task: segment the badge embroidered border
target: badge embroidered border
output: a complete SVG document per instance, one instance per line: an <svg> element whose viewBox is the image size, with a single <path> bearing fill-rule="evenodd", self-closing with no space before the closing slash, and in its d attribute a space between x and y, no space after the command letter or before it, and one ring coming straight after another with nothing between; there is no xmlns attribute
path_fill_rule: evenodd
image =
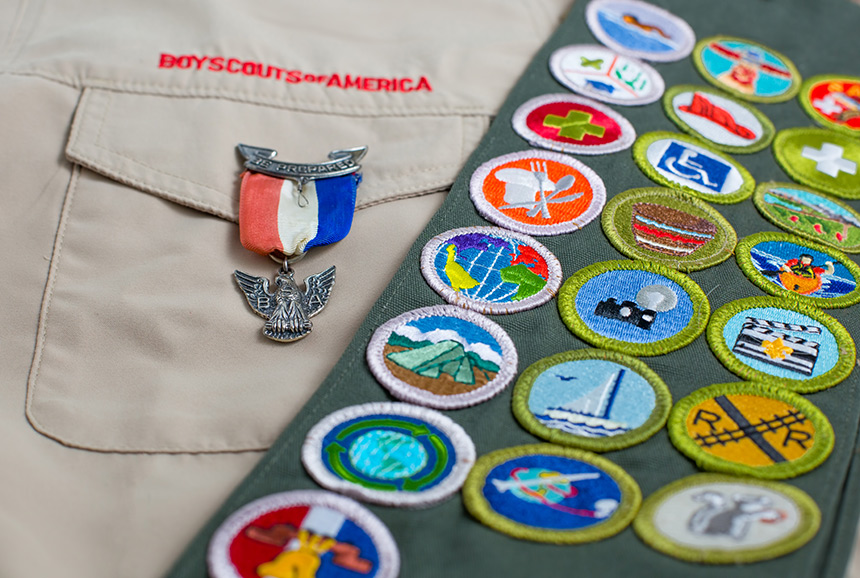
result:
<svg viewBox="0 0 860 578"><path fill-rule="evenodd" d="M447 231L430 239L423 249L420 262L422 274L429 285L449 303L484 314L509 314L535 308L551 300L558 291L562 280L562 272L560 262L545 246L527 235L496 227L466 227ZM476 300L462 295L442 280L436 272L434 263L439 247L453 237L478 233L519 241L534 250L547 264L546 285L536 293L517 301L498 303Z"/></svg>
<svg viewBox="0 0 860 578"><path fill-rule="evenodd" d="M811 497L800 489L785 483L745 478L721 474L695 474L667 484L646 498L633 524L634 531L642 541L659 552L685 561L709 564L734 564L749 563L773 559L790 553L802 547L817 534L821 521L821 511ZM796 506L799 521L794 531L779 541L752 548L730 550L718 547L710 548L697 548L674 540L660 531L655 518L661 506L679 492L687 489L721 483L735 485L746 485L757 488L762 488L781 495Z"/></svg>
<svg viewBox="0 0 860 578"><path fill-rule="evenodd" d="M207 555L207 562L210 575L214 578L242 578L231 561L231 545L235 539L246 526L259 517L284 509L304 506L325 508L342 514L365 532L375 545L379 560L379 565L375 573L368 575L374 578L397 578L400 567L400 557L397 545L391 533L381 520L359 503L349 498L329 492L317 490L302 490L272 494L250 502L230 515L215 532L209 544Z"/></svg>
<svg viewBox="0 0 860 578"><path fill-rule="evenodd" d="M605 203L606 191L603 181L591 168L574 158L561 153L536 149L506 154L491 159L481 164L471 176L469 187L471 200L480 214L490 222L516 232L540 236L553 236L576 231L584 227L599 215ZM556 162L568 167L583 177L591 188L592 199L587 209L572 219L547 225L524 223L504 213L489 202L486 198L484 190L485 182L492 172L501 165L516 161L533 159L538 164L540 160ZM540 189L535 186L533 195L540 194L540 202L546 204L559 202L559 199L553 199L550 194L544 199L543 179L547 179L546 169L542 172L533 168L536 183L541 182ZM532 198L535 206L533 210L537 211L539 203ZM561 177L556 184L560 183L567 177ZM575 187L575 179L568 187ZM560 194L565 190L559 190L554 194Z"/></svg>
<svg viewBox="0 0 860 578"><path fill-rule="evenodd" d="M766 292L776 296L791 299L821 308L842 308L850 306L860 301L860 268L845 255L835 249L806 240L790 234L777 232L764 232L753 234L743 239L738 243L735 254L738 265L745 274L753 283ZM757 244L768 241L779 242L788 242L830 256L849 271L854 278L855 288L848 293L837 297L817 297L797 293L779 286L762 274L755 266L752 260L751 251Z"/></svg>
<svg viewBox="0 0 860 578"><path fill-rule="evenodd" d="M724 35L715 35L698 41L692 52L692 58L695 67L704 80L720 89L730 93L744 100L753 102L768 103L784 102L794 97L800 89L801 79L799 72L793 62L783 54L759 43L748 39ZM780 94L773 96L761 96L746 93L725 83L714 77L708 72L702 58L702 52L711 43L719 40L745 43L760 50L765 51L785 65L791 79L789 86Z"/></svg>
<svg viewBox="0 0 860 578"><path fill-rule="evenodd" d="M798 182L845 199L860 199L860 140L845 135L831 130L815 128L790 128L778 131L772 146L774 156L777 162L790 177ZM806 161L813 161L816 165L809 170ZM823 165L828 172L818 170L819 163ZM831 158L825 158L826 153Z"/></svg>
<svg viewBox="0 0 860 578"><path fill-rule="evenodd" d="M447 410L469 407L486 401L502 392L516 375L518 366L518 356L515 345L503 328L491 320L473 311L450 305L437 305L408 311L382 324L373 334L367 347L366 358L370 369L376 379L395 397L403 401L431 408ZM469 392L450 395L438 395L412 385L394 376L385 364L384 357L384 348L390 336L395 329L411 321L433 316L452 317L472 323L484 330L492 336L502 349L501 362L496 376L483 386Z"/></svg>
<svg viewBox="0 0 860 578"><path fill-rule="evenodd" d="M821 410L800 395L782 387L758 382L734 382L708 386L695 391L677 402L671 410L667 425L671 442L682 453L695 462L698 467L704 470L728 473L766 479L785 479L795 477L816 468L828 458L833 448L835 438L830 422ZM761 397L782 402L800 411L814 426L815 432L811 447L796 460L782 461L759 467L733 462L704 451L690 435L687 429L687 420L689 412L703 402L725 395L741 395ZM740 431L757 433L759 428L751 425L744 427L738 424ZM762 444L769 444L765 439Z"/></svg>
<svg viewBox="0 0 860 578"><path fill-rule="evenodd" d="M768 147L771 143L775 135L775 129L773 123L758 109L727 94L712 88L692 85L676 85L667 90L662 99L663 108L668 118L685 133L702 139L709 145L718 150L735 154L744 154L753 153ZM761 124L762 134L749 145L741 146L721 144L690 125L678 115L673 102L676 97L686 92L701 93L724 99L750 113ZM737 119L724 119L726 123L733 122ZM716 114L716 109L709 111ZM716 123L716 119L708 118ZM717 105L709 103L718 109Z"/></svg>
<svg viewBox="0 0 860 578"><path fill-rule="evenodd" d="M767 182L759 185L753 196L753 203L762 215L773 224L791 233L818 243L830 246L847 253L860 253L860 214L848 205L826 194L794 183L776 182ZM812 231L803 230L797 225L792 225L784 218L780 218L772 208L772 204L767 202L765 196L778 187L796 190L810 196L815 197L840 209L846 214L841 216L843 231L834 233L834 236L841 236L847 241L849 237L848 225L856 229L853 244L847 245L841 245L838 237L834 242L828 239L829 231L825 230L826 223L834 219L820 219L825 223L812 223ZM836 217L841 217L831 208L824 206L819 209L822 214L831 213ZM793 215L787 219L793 222L794 218L799 224L802 217L809 217L797 211L799 215ZM850 223L851 218L856 224Z"/></svg>
<svg viewBox="0 0 860 578"><path fill-rule="evenodd" d="M704 292L692 279L670 267L647 261L616 260L595 263L581 269L569 277L560 290L558 302L558 307L562 320L572 333L584 341L594 346L637 356L652 356L661 355L681 348L692 342L705 330L710 312L710 306ZM589 280L604 273L615 270L628 271L645 271L666 277L684 289L692 302L693 313L688 323L682 330L667 338L649 343L635 343L622 341L599 334L588 326L577 311L575 302L578 293Z"/></svg>
<svg viewBox="0 0 860 578"><path fill-rule="evenodd" d="M537 147L560 152L585 155L596 155L613 153L629 148L635 140L637 134L632 124L619 113L606 106L587 98L568 94L549 94L533 98L520 105L514 113L512 119L512 125L515 131L531 145ZM607 116L619 126L620 134L616 140L607 143L589 145L568 143L549 139L537 133L528 126L527 120L529 115L537 108L551 103L563 103L583 106L591 108Z"/></svg>
<svg viewBox="0 0 860 578"><path fill-rule="evenodd" d="M375 402L343 408L325 417L309 431L302 446L301 454L302 462L309 474L323 487L368 502L390 506L401 506L413 508L429 507L448 499L460 489L476 458L475 446L464 429L448 417L432 410L405 403L383 403ZM393 488L391 484L375 486L372 481L366 482L347 471L343 474L333 472L325 463L325 455L333 453L329 446L324 447L325 438L334 429L347 422L357 422L348 427L353 428L361 425L360 419L374 416L403 416L424 423L415 425L416 429L424 428L426 433L414 434L409 437L427 436L435 454L436 461L425 483L434 483L428 490L421 489L422 480L409 477L392 480L403 483L400 489ZM446 436L454 450L453 455L449 451L444 440L436 439L439 435L426 426L429 425ZM427 468L425 464L415 475L419 474ZM444 473L450 464L451 470ZM371 419L371 425L377 421ZM443 475L440 482L438 475ZM340 448L347 451L351 448Z"/></svg>
<svg viewBox="0 0 860 578"><path fill-rule="evenodd" d="M730 302L717 309L712 315L707 328L706 337L711 350L723 365L733 373L744 379L778 386L791 391L805 394L829 388L843 381L853 370L856 360L856 347L848 331L834 318L815 307L792 300L768 296L745 298ZM839 351L839 357L834 367L825 373L813 378L805 379L790 379L777 377L755 369L739 360L727 345L724 335L724 328L731 318L740 313L750 309L768 307L794 311L808 317L821 324L829 331L835 340Z"/></svg>
<svg viewBox="0 0 860 578"><path fill-rule="evenodd" d="M592 0L586 8L586 20L589 28L593 35L603 44L619 53L655 62L671 62L681 60L689 55L695 44L695 33L688 23L673 13L649 3L638 0ZM627 4L648 13L649 17L653 17L654 21L649 21L647 25L636 22L637 26L644 29L656 29L664 34L653 22L659 19L663 19L659 22L667 21L681 33L683 37L676 48L665 53L629 48L617 41L604 29L599 20L598 11L604 4Z"/></svg>
<svg viewBox="0 0 860 578"><path fill-rule="evenodd" d="M729 204L738 203L748 198L752 193L755 187L755 182L752 176L745 167L730 157L709 147L704 141L685 134L665 131L654 131L639 136L632 147L634 160L642 172L658 184L682 191L710 202L721 204ZM659 172L648 158L648 150L651 145L662 140L673 140L688 144L705 151L736 169L742 180L741 185L735 190L727 194L715 193L711 194L703 192L669 179Z"/></svg>
<svg viewBox="0 0 860 578"><path fill-rule="evenodd" d="M733 253L737 240L737 234L729 222L717 211L705 202L684 193L667 188L649 187L631 189L618 194L607 203L601 216L601 222L604 233L615 248L629 258L645 260L662 264L684 272L702 270L727 260ZM716 230L712 239L689 255L672 255L646 249L638 243L632 228L633 206L637 202L657 204L677 210L705 220L714 225Z"/></svg>
<svg viewBox="0 0 860 578"><path fill-rule="evenodd" d="M856 137L860 134L860 122L854 127L838 122L821 113L813 103L811 94L820 84L845 83L854 83L853 90L857 91L850 96L844 97L851 109L853 118L860 117L860 77L830 74L814 76L805 80L802 85L798 95L798 99L802 107L813 120L827 128Z"/></svg>
<svg viewBox="0 0 860 578"><path fill-rule="evenodd" d="M557 544L577 544L601 540L620 533L631 523L641 504L641 491L635 480L619 466L607 459L589 452L545 443L516 446L497 450L481 456L469 474L463 488L463 498L466 509L482 524L515 538ZM608 519L595 525L580 530L551 530L533 527L516 522L496 512L483 495L483 489L488 475L496 466L520 457L541 455L566 458L590 464L606 473L618 486L621 491L621 503Z"/></svg>
<svg viewBox="0 0 860 578"><path fill-rule="evenodd" d="M564 352L543 358L532 364L521 373L513 390L512 409L514 415L522 427L531 433L552 443L597 452L620 450L643 442L651 437L665 425L672 402L671 394L663 380L643 362L633 357L612 351L596 349L583 349ZM649 417L642 425L621 434L604 437L587 437L569 433L548 427L539 421L529 407L529 399L535 382L543 373L560 364L579 360L605 360L627 367L648 383L655 393L655 405Z"/></svg>

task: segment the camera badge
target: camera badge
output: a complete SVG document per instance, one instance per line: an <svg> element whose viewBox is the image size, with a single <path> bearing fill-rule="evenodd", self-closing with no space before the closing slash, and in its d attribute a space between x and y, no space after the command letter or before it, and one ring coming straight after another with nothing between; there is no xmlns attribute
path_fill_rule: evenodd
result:
<svg viewBox="0 0 860 578"><path fill-rule="evenodd" d="M638 356L660 355L686 346L704 331L710 311L706 295L699 286L688 277L666 266L650 262L621 260L595 263L578 271L565 282L559 294L559 310L563 321L576 336L595 346Z"/></svg>

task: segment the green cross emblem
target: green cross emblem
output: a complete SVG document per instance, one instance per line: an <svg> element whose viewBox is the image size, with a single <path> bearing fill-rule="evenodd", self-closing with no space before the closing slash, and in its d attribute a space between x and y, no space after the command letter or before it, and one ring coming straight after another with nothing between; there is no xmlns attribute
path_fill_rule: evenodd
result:
<svg viewBox="0 0 860 578"><path fill-rule="evenodd" d="M584 139L585 135L588 134L598 137L602 137L605 133L605 127L591 123L593 115L582 111L570 110L565 117L550 114L545 117L543 122L544 126L559 128L559 136L578 141Z"/></svg>

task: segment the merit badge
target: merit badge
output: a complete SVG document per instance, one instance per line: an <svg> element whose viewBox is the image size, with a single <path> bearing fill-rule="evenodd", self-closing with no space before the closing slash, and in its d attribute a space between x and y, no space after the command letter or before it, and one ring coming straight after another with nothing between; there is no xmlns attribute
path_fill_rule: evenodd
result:
<svg viewBox="0 0 860 578"><path fill-rule="evenodd" d="M824 126L843 133L856 136L860 135L860 78L837 75L821 75L807 79L803 84L798 97L802 106L815 121Z"/></svg>
<svg viewBox="0 0 860 578"><path fill-rule="evenodd" d="M586 9L586 18L590 30L601 43L620 53L651 61L666 62L679 60L690 54L695 43L695 35L691 27L683 20L670 12L648 3L638 0L591 0Z"/></svg>
<svg viewBox="0 0 860 578"><path fill-rule="evenodd" d="M534 98L521 105L513 115L512 122L514 130L533 146L568 153L587 155L596 155L616 152L630 147L636 138L635 130L628 120L610 108L585 98L567 94L552 94Z"/></svg>
<svg viewBox="0 0 860 578"><path fill-rule="evenodd" d="M301 257L308 249L342 240L350 230L360 176L358 163L367 151L366 147L330 152L330 161L317 164L299 164L274 161L277 151L238 144L238 150L246 159L240 194L239 219L240 239L244 247L262 255L269 255L283 263L276 277L274 290L270 290L268 278L251 275L237 270L234 275L252 310L266 320L263 330L265 336L278 342L291 342L306 336L312 329L310 318L319 313L327 304L335 279L335 266L306 278L304 291L296 284L290 264Z"/></svg>
<svg viewBox="0 0 860 578"><path fill-rule="evenodd" d="M334 578L342 576L361 576L371 578L397 578L400 562L397 546L390 532L376 516L352 499L322 491L293 491L269 495L250 503L230 515L216 531L209 545L207 560L210 575L214 578L304 577Z"/></svg>
<svg viewBox="0 0 860 578"><path fill-rule="evenodd" d="M611 461L591 453L549 444L536 444L506 448L482 456L469 474L463 489L464 503L469 512L483 524L516 538L558 544L571 544L597 541L618 534L631 523L641 503L641 491L632 477Z"/></svg>
<svg viewBox="0 0 860 578"><path fill-rule="evenodd" d="M668 117L684 132L703 139L714 148L731 153L751 153L765 148L772 142L774 135L774 127L770 120L754 107L709 88L684 85L672 87L663 95L663 105Z"/></svg>
<svg viewBox="0 0 860 578"><path fill-rule="evenodd" d="M556 80L567 88L584 96L612 104L629 106L649 104L659 99L664 91L664 81L657 71L650 66L634 58L621 55L610 49L597 45L571 45L556 50L550 57L549 67Z"/></svg>
<svg viewBox="0 0 860 578"><path fill-rule="evenodd" d="M744 379L773 384L802 393L808 393L828 388L844 380L852 371L856 358L855 345L846 329L835 319L816 308L793 300L773 297L752 297L731 302L716 310L713 314L707 330L707 340L716 357L731 371Z"/></svg>
<svg viewBox="0 0 860 578"><path fill-rule="evenodd" d="M371 371L379 382L396 398L415 404L441 409L456 409L471 406L487 400L500 393L512 380L516 374L518 361L516 349L508 334L497 324L477 313L449 305L422 308L407 312L383 324L373 333L366 352L367 360Z"/></svg>
<svg viewBox="0 0 860 578"><path fill-rule="evenodd" d="M443 501L459 490L475 460L475 447L467 433L451 419L435 411L403 403L370 403L344 408L329 415L310 430L302 447L302 461L309 474L323 487L366 501L391 506L426 507Z"/></svg>
<svg viewBox="0 0 860 578"><path fill-rule="evenodd" d="M586 165L567 155L547 151L532 150L507 154L490 160L477 167L470 180L470 196L479 213L491 222L511 230L532 235L556 235L579 230L598 216L605 202L605 187L600 177Z"/></svg>
<svg viewBox="0 0 860 578"><path fill-rule="evenodd" d="M789 176L799 182L814 188L846 199L860 199L860 172L857 167L860 162L860 140L837 133L832 130L793 128L780 131L773 142L773 152L777 161Z"/></svg>
<svg viewBox="0 0 860 578"><path fill-rule="evenodd" d="M695 66L706 81L720 88L749 101L760 102L782 102L790 99L799 91L801 78L794 64L785 56L771 49L749 40L724 36L715 36L698 41L692 53Z"/></svg>
<svg viewBox="0 0 860 578"><path fill-rule="evenodd" d="M449 303L487 314L505 314L534 308L552 299L561 285L562 274L559 261L546 247L526 235L494 227L468 227L448 231L432 238L422 250L421 261L422 274L430 286Z"/></svg>
<svg viewBox="0 0 860 578"><path fill-rule="evenodd" d="M755 186L753 178L745 168L731 158L709 148L695 138L677 133L661 131L642 134L633 145L634 160L641 170L650 178L659 184L687 192L711 202L724 204L742 202L751 195Z"/></svg>
<svg viewBox="0 0 860 578"><path fill-rule="evenodd" d="M752 382L735 382L724 384L716 384L698 390L677 402L671 411L668 422L669 435L672 443L702 469L769 479L783 479L797 476L813 469L827 459L833 449L834 437L831 425L821 410L801 396L782 387Z"/></svg>
<svg viewBox="0 0 860 578"><path fill-rule="evenodd" d="M622 449L646 441L665 424L672 402L670 393L662 379L642 362L632 357L611 351L592 349L581 349L557 354L540 360L530 366L520 375L513 393L513 413L522 426L530 432L553 443L600 452Z"/></svg>
<svg viewBox="0 0 860 578"><path fill-rule="evenodd" d="M604 208L601 219L604 232L614 247L627 257L655 262L683 271L693 271L703 269L724 261L730 257L737 241L737 235L728 221L707 203L680 192L670 189L653 187L628 190L613 197Z"/></svg>
<svg viewBox="0 0 860 578"><path fill-rule="evenodd" d="M846 204L817 191L789 183L768 182L758 186L753 197L753 202L764 217L774 224L796 235L851 253L860 253L860 214Z"/></svg>
<svg viewBox="0 0 860 578"><path fill-rule="evenodd" d="M717 474L699 474L678 480L660 489L645 500L633 524L635 532L643 542L663 553L686 561L713 564L740 564L772 559L792 552L802 547L817 533L821 520L820 510L808 494L788 484Z"/></svg>
<svg viewBox="0 0 860 578"><path fill-rule="evenodd" d="M843 254L836 250L783 233L766 232L753 234L740 241L737 247L736 256L739 266L753 283L772 295L791 298L823 308L847 307L860 301L860 289L858 283L860 268Z"/></svg>
<svg viewBox="0 0 860 578"><path fill-rule="evenodd" d="M565 282L560 292L558 306L563 321L576 336L597 347L620 351L630 355L643 356L659 355L684 347L704 331L711 308L702 289L688 277L666 266L645 261L620 260L596 263L579 270Z"/></svg>

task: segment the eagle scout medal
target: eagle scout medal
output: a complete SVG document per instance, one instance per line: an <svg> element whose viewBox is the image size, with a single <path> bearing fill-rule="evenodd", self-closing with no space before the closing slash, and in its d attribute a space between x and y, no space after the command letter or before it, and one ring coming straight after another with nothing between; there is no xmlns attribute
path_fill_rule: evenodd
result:
<svg viewBox="0 0 860 578"><path fill-rule="evenodd" d="M672 443L702 469L768 479L783 479L797 476L813 469L827 459L833 449L834 437L831 425L822 411L801 396L782 387L752 382L736 382L709 386L698 390L677 402L671 411L668 423L669 435Z"/></svg>
<svg viewBox="0 0 860 578"><path fill-rule="evenodd" d="M562 320L576 336L595 346L638 356L660 355L686 346L704 331L711 310L704 292L688 277L666 266L648 262L621 260L595 263L578 271L565 282L560 292L558 305Z"/></svg>
<svg viewBox="0 0 860 578"><path fill-rule="evenodd" d="M590 30L601 43L620 53L650 61L665 62L680 60L690 54L695 43L695 35L691 27L684 20L665 10L651 4L638 0L591 0L586 9L586 18Z"/></svg>
<svg viewBox="0 0 860 578"><path fill-rule="evenodd" d="M706 203L683 193L670 189L653 187L628 190L613 197L607 204L601 216L604 233L616 249L630 258L655 262L683 271L693 271L703 269L724 261L730 257L737 241L737 236L730 223Z"/></svg>
<svg viewBox="0 0 860 578"><path fill-rule="evenodd" d="M772 223L789 232L816 242L836 248L847 253L860 253L860 214L848 205L819 192L791 183L768 182L758 186L753 196L753 202L763 216Z"/></svg>
<svg viewBox="0 0 860 578"><path fill-rule="evenodd" d="M662 78L657 71L650 66L634 58L625 56L602 46L594 45L571 45L559 49L552 53L549 62L550 70L557 81L569 89L584 96L611 104L631 106L648 104L659 99L663 93L665 86Z"/></svg>
<svg viewBox="0 0 860 578"><path fill-rule="evenodd" d="M328 416L310 430L302 447L302 461L309 474L323 487L366 501L391 506L426 507L445 500L459 490L475 460L475 448L467 433L449 418L435 411L404 403L369 403L363 405L347 407Z"/></svg>
<svg viewBox="0 0 860 578"><path fill-rule="evenodd" d="M595 155L615 152L631 147L637 135L631 123L619 114L608 107L585 98L567 94L552 94L534 98L522 104L513 115L512 123L515 131L533 146L572 154Z"/></svg>
<svg viewBox="0 0 860 578"><path fill-rule="evenodd" d="M722 204L735 203L745 200L752 194L755 184L752 176L744 167L729 157L707 147L699 139L673 132L656 131L641 135L634 144L633 151L634 159L639 168L650 178L659 184L684 191L709 201Z"/></svg>
<svg viewBox="0 0 860 578"><path fill-rule="evenodd" d="M470 180L470 196L479 213L491 222L511 230L531 235L556 235L579 230L598 216L605 202L605 187L601 178L587 166L575 159L560 153L538 150L529 150L496 157L478 166Z"/></svg>
<svg viewBox="0 0 860 578"><path fill-rule="evenodd" d="M214 578L312 577L365 576L375 578L396 578L399 572L400 560L397 546L390 532L376 516L352 499L322 491L291 491L267 496L254 501L239 509L226 519L214 534L209 545L207 559L210 576Z"/></svg>
<svg viewBox="0 0 860 578"><path fill-rule="evenodd" d="M664 426L673 400L663 380L642 362L632 357L611 351L592 349L583 349L560 353L544 358L531 365L520 375L513 393L513 413L522 426L530 432L553 443L599 452L617 450L643 442Z"/></svg>
<svg viewBox="0 0 860 578"><path fill-rule="evenodd" d="M633 478L613 462L591 453L550 444L536 444L501 449L482 456L469 474L463 489L464 505L478 521L496 530L516 538L558 544L575 544L601 540L619 533L631 523L641 503L641 491Z"/></svg>
<svg viewBox="0 0 860 578"><path fill-rule="evenodd" d="M830 130L822 129L790 128L779 132L773 142L773 150L776 160L790 177L799 182L815 189L848 199L860 199L860 171L857 166L860 162L860 140Z"/></svg>
<svg viewBox="0 0 860 578"><path fill-rule="evenodd" d="M767 147L772 142L775 132L774 127L770 120L754 107L710 88L685 85L671 87L663 96L663 105L667 115L681 130L704 140L714 148L731 153L752 153Z"/></svg>
<svg viewBox="0 0 860 578"><path fill-rule="evenodd" d="M759 102L781 102L791 99L800 89L801 77L793 63L785 56L776 51L752 41L728 36L715 36L699 40L692 52L694 64L704 79L715 86L748 101Z"/></svg>
<svg viewBox="0 0 860 578"><path fill-rule="evenodd" d="M392 395L404 401L438 409L456 409L471 406L487 400L500 393L516 375L518 359L514 343L500 326L478 313L450 305L441 305L422 308L407 312L381 325L372 335L366 354L369 367L376 378Z"/></svg>
<svg viewBox="0 0 860 578"><path fill-rule="evenodd" d="M305 278L305 289L301 289L294 280L290 262L298 259L310 248L339 241L348 234L352 222L357 188L360 181L359 162L366 152L366 147L330 152L328 161L317 164L288 163L274 160L277 151L238 144L238 150L246 159L240 194L239 221L241 241L244 247L259 254L272 256L283 263L275 281L277 288L270 291L268 278L248 274L237 270L234 275L252 310L266 320L263 331L265 336L278 342L291 342L306 336L312 329L310 318L319 313L327 304L335 279L335 267Z"/></svg>
<svg viewBox="0 0 860 578"><path fill-rule="evenodd" d="M837 321L817 308L790 299L771 297L753 297L730 302L714 312L707 328L707 340L716 357L731 371L744 379L772 384L801 393L808 393L828 388L842 381L852 372L856 359L855 345L847 330Z"/></svg>
<svg viewBox="0 0 860 578"><path fill-rule="evenodd" d="M855 77L836 75L820 75L808 79L803 83L798 97L801 104L808 114L821 125L843 133L855 136L860 135L860 77Z"/></svg>
<svg viewBox="0 0 860 578"><path fill-rule="evenodd" d="M526 235L494 227L468 227L448 231L432 238L423 248L421 256L421 271L427 283L449 303L487 314L507 314L534 308L552 299L561 285L562 273L559 261L546 247Z"/></svg>
<svg viewBox="0 0 860 578"><path fill-rule="evenodd" d="M823 308L847 307L860 301L860 289L857 284L860 277L860 267L837 250L803 240L788 234L768 232L752 234L737 245L736 257L740 267L751 281L770 294L790 298Z"/></svg>
<svg viewBox="0 0 860 578"><path fill-rule="evenodd" d="M740 564L772 559L799 549L815 536L820 526L821 514L818 507L808 494L788 484L719 474L697 474L676 481L660 489L646 498L633 524L634 531L642 541L660 552L686 561L710 564Z"/></svg>

